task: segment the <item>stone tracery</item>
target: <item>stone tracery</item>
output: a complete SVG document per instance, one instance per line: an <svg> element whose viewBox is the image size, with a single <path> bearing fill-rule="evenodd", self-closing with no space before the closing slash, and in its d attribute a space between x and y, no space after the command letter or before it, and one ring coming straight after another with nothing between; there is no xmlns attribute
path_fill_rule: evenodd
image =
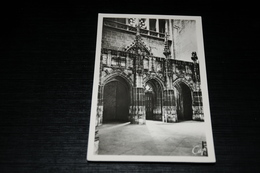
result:
<svg viewBox="0 0 260 173"><path fill-rule="evenodd" d="M153 107L152 111L156 120L161 120L167 122L177 122L181 119L178 115L178 111L183 101L179 98L186 94L191 100L186 102L191 105L192 115L191 119L198 120L203 120L204 118L202 107L201 91L198 89L200 84L198 69L196 65L197 62L190 62L180 61L172 58L171 54L173 53L170 44L172 39L168 40L169 35L167 29L170 31L169 26L169 21L165 20L165 38L161 42L161 50L165 56L163 57L158 57L154 56L153 51L145 42L142 38L144 35L141 31L143 28L137 25L136 30L129 30L129 26L121 24L122 25L119 30L119 24L108 20L104 20L104 29L107 30L113 29L122 34L122 30L127 30L129 36L127 36L133 40L122 50L109 49L102 45L101 55L102 61L101 71L106 73L100 73L99 102L98 111L99 122L102 122L103 117L102 113L103 107L103 97L104 87L108 82L110 80L119 76L129 85L129 91L130 98L128 114L128 119L131 123L138 124L145 124L147 114L147 98L153 98ZM147 92L147 86L150 86L150 89L154 92ZM104 35L103 40L108 39ZM155 95L155 90L158 94ZM155 105L159 106L157 109ZM173 31L174 27L171 28ZM152 37L148 39L153 39Z"/></svg>

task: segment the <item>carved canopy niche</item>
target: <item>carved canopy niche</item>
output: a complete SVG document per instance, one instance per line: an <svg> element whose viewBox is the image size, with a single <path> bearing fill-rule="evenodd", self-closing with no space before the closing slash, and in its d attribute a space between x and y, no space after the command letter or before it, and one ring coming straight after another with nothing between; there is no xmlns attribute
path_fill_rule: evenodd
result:
<svg viewBox="0 0 260 173"><path fill-rule="evenodd" d="M149 48L145 44L142 40L140 35L136 35L136 39L128 46L125 49L125 51L133 54L140 54L149 56L152 55L152 54Z"/></svg>

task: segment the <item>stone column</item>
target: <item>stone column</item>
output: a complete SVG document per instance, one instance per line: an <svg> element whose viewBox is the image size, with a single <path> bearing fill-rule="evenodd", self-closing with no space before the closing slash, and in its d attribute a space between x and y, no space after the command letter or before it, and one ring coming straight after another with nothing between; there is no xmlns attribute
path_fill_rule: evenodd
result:
<svg viewBox="0 0 260 173"><path fill-rule="evenodd" d="M192 56L191 59L193 60L194 64L194 69L193 73L194 76L193 81L194 79L195 88L193 94L193 99L194 97L193 104L193 119L195 120L204 121L203 104L202 98L202 94L200 86L200 78L199 69L198 58L196 52L192 52Z"/></svg>
<svg viewBox="0 0 260 173"><path fill-rule="evenodd" d="M165 33L169 33L169 26L168 28L169 24L169 20L166 19L165 22Z"/></svg>
<svg viewBox="0 0 260 173"><path fill-rule="evenodd" d="M131 108L130 106L131 111L129 112L130 114L130 122L133 124L144 124L146 123L145 120L146 119L145 114L146 116L145 112L144 97L144 88L140 88L137 87L133 88L133 102Z"/></svg>
<svg viewBox="0 0 260 173"><path fill-rule="evenodd" d="M201 91L197 91L193 92L193 120L204 121L203 105L202 99L202 95Z"/></svg>
<svg viewBox="0 0 260 173"><path fill-rule="evenodd" d="M126 56L126 69L130 68L129 67L129 53L127 51Z"/></svg>
<svg viewBox="0 0 260 173"><path fill-rule="evenodd" d="M131 109L130 119L131 123L136 124L145 124L145 118L146 120L145 114L144 95L145 95L143 85L143 63L141 55L139 55L136 51L136 55L134 59L134 70L133 68L134 76L134 82L133 95L133 101Z"/></svg>
<svg viewBox="0 0 260 173"><path fill-rule="evenodd" d="M170 89L166 89L165 91L164 89L163 96L163 118L164 122L177 122L178 120L177 118L176 107L174 94L174 90Z"/></svg>
<svg viewBox="0 0 260 173"><path fill-rule="evenodd" d="M173 73L170 62L170 59L166 59L165 62L165 80L166 90L165 88L163 95L164 93L163 106L163 112L164 122L177 122L178 120L176 109L175 96L173 87L172 83L173 81L172 79Z"/></svg>
<svg viewBox="0 0 260 173"><path fill-rule="evenodd" d="M156 32L159 32L159 19L156 18Z"/></svg>
<svg viewBox="0 0 260 173"><path fill-rule="evenodd" d="M146 18L145 21L145 25L147 26L147 30L150 30L149 19L150 18Z"/></svg>
<svg viewBox="0 0 260 173"><path fill-rule="evenodd" d="M172 19L170 19L169 21L168 19L169 25L169 32L168 30L169 35L169 39L172 40L173 40L172 36L173 37L172 31L173 33L173 26ZM172 51L171 50L171 52L172 52Z"/></svg>
<svg viewBox="0 0 260 173"><path fill-rule="evenodd" d="M172 77L173 79L173 74L172 63L170 59L169 59L171 52L169 48L168 41L168 36L166 31L165 36L165 41L164 52L163 52L166 58L165 57L164 68L164 73L166 89L164 90L163 111L164 122L178 122L175 103L174 91L172 83L173 82Z"/></svg>
<svg viewBox="0 0 260 173"><path fill-rule="evenodd" d="M153 57L149 56L149 67L148 68L150 73L152 70L152 58Z"/></svg>

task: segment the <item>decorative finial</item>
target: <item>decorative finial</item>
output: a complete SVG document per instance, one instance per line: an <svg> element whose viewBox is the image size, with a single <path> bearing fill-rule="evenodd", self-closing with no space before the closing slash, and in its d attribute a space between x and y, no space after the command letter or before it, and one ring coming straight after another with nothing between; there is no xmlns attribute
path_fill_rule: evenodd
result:
<svg viewBox="0 0 260 173"><path fill-rule="evenodd" d="M191 58L194 62L195 63L198 59L196 52L192 52L192 57Z"/></svg>
<svg viewBox="0 0 260 173"><path fill-rule="evenodd" d="M165 33L165 37L164 48L164 52L163 53L166 57L166 58L171 54L168 43L168 35L166 31Z"/></svg>

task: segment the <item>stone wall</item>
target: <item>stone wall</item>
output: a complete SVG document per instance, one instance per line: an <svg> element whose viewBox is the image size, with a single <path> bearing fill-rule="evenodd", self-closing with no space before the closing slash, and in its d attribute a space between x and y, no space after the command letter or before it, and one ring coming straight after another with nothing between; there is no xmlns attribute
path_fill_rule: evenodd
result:
<svg viewBox="0 0 260 173"><path fill-rule="evenodd" d="M119 50L123 51L127 46L131 45L131 44L135 38L136 33L129 31L123 30L119 30L119 29L106 26L103 27L102 38L102 48L117 50ZM154 57L165 57L163 53L164 45L164 39L151 37L152 36L147 36L143 35L142 38L142 39L145 44L150 50Z"/></svg>
<svg viewBox="0 0 260 173"><path fill-rule="evenodd" d="M175 27L173 37L175 49L175 59L181 60L184 61L192 61L191 58L191 52L197 52L197 46L196 29L196 25L195 21L191 20L175 20L174 19L173 24Z"/></svg>
<svg viewBox="0 0 260 173"><path fill-rule="evenodd" d="M129 86L130 97L129 112L128 118L131 123L136 124L145 124L146 108L145 109L144 98L145 94L144 87L148 81L154 80L158 86L153 89L160 89L157 91L162 93L161 103L158 107L154 106L153 115L155 120L159 120L167 122L178 122L176 94L178 89L180 94L183 85L188 86L189 89L192 108L192 119L197 120L203 120L204 118L203 114L202 95L199 89L199 74L198 70L191 61L191 53L197 51L195 23L194 21L175 20L171 23L175 26L174 31L170 40L170 46L174 46L174 51L168 60L164 54L165 40L161 37L154 37L150 35L141 33L141 39L137 41L140 37L135 30L136 28L123 24L111 23L104 24L102 34L102 43L101 58L100 75L99 106L97 111L98 117L97 124L102 124L103 110L103 89L106 83L117 76L120 76L125 83ZM136 48L144 52L132 51L131 50L132 45L134 49ZM136 64L134 68L134 60ZM196 73L198 76L194 77Z"/></svg>
<svg viewBox="0 0 260 173"><path fill-rule="evenodd" d="M124 50L125 47L130 45L133 41L135 38L135 34L127 31L121 31L121 33L118 29L105 26L103 27L102 36L102 48L117 50Z"/></svg>
<svg viewBox="0 0 260 173"><path fill-rule="evenodd" d="M144 42L146 45L146 46L150 48L153 55L153 56L158 57L165 57L164 53L163 55L164 45L164 41L163 39L159 39L146 36L146 37L144 36L142 37Z"/></svg>

